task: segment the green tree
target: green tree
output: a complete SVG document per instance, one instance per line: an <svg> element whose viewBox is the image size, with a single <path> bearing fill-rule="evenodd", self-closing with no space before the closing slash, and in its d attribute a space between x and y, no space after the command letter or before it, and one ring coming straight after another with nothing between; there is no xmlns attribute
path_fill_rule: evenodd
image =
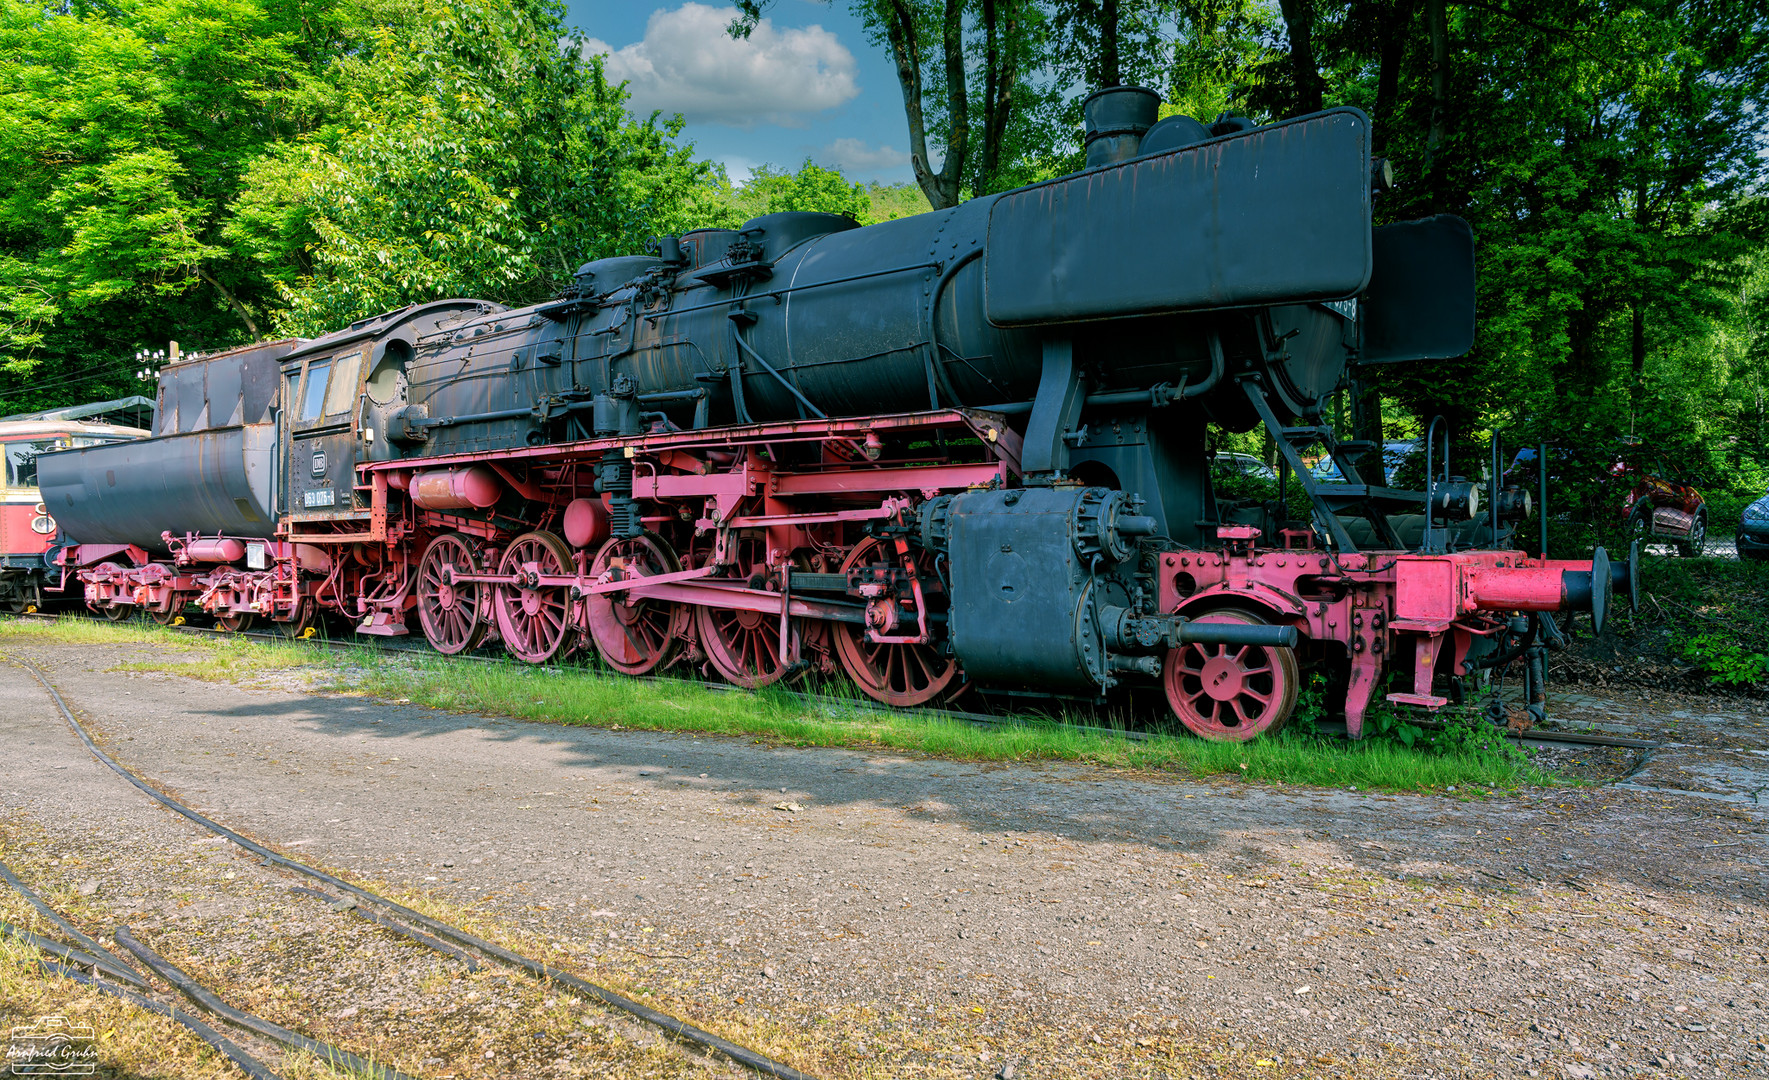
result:
<svg viewBox="0 0 1769 1080"><path fill-rule="evenodd" d="M284 305L277 326L290 332L313 333L377 311L447 295L483 296L507 303L527 303L551 293L582 260L642 250L656 234L680 231L713 207L716 194L709 168L675 141L681 121L635 120L624 109L625 93L604 79L599 58L585 59L577 47L560 48L565 33L561 6L541 0L495 5L457 0L425 0L420 21L407 36L384 31L345 81L350 113L329 139L285 143L253 167L230 233L273 273L306 252L309 268L277 282Z"/></svg>
<svg viewBox="0 0 1769 1080"><path fill-rule="evenodd" d="M264 321L269 289L222 233L243 165L269 145L313 128L328 107L318 74L326 62L354 48L343 0L324 0L301 9L249 0L129 0L116 6L79 4L58 8L12 0L0 0L0 96L7 104L0 112L0 372L32 391L0 390L6 408L27 406L66 392L119 390L128 384L128 356L136 347L168 338L222 343L258 333Z"/></svg>
<svg viewBox="0 0 1769 1080"><path fill-rule="evenodd" d="M871 223L871 200L864 186L847 180L840 171L819 166L808 157L797 172L790 172L767 163L755 168L744 184L731 190L727 196L730 216L719 223L733 227L753 217L787 211L806 211L842 214L862 223Z"/></svg>

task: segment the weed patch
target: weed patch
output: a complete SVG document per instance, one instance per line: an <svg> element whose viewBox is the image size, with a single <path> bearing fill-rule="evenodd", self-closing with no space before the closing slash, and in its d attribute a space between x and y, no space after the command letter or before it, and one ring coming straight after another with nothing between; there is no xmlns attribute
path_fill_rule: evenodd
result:
<svg viewBox="0 0 1769 1080"><path fill-rule="evenodd" d="M1641 611L1618 610L1605 636L1615 641L1617 654L1637 657L1659 655L1690 665L1712 686L1760 693L1769 687L1769 563L1716 559L1688 559L1649 555L1642 558L1640 568Z"/></svg>
<svg viewBox="0 0 1769 1080"><path fill-rule="evenodd" d="M210 681L248 682L269 671L305 668L331 689L442 710L500 715L529 721L744 737L780 746L872 748L975 761L1052 761L1198 777L1236 777L1254 781L1392 790L1503 789L1555 782L1495 735L1448 739L1442 731L1429 736L1378 708L1369 738L1357 743L1314 734L1314 722L1324 712L1321 687L1310 686L1287 733L1246 743L1214 743L1186 734L1151 733L1137 741L1055 717L1020 716L999 724L979 724L939 713L879 710L840 692L801 695L770 687L761 691L721 690L678 679L640 680L583 667L534 667L514 662L478 662L382 654L371 649L262 643L236 639L192 642L181 638L175 644L195 652L172 660L123 663L118 670L162 672ZM24 624L29 640L116 644L162 641L176 636L156 628L69 624ZM0 623L0 641L7 640L19 623ZM55 632L64 626L76 628L65 638Z"/></svg>
<svg viewBox="0 0 1769 1080"><path fill-rule="evenodd" d="M936 713L875 711L841 700L768 691L753 693L711 690L699 684L667 679L646 682L584 670L532 668L515 664L462 664L425 660L370 666L354 684L359 691L436 708L486 712L545 722L758 737L779 745L880 748L976 761L1059 761L1198 776L1235 776L1257 781L1417 791L1453 786L1506 788L1552 781L1493 733L1483 749L1472 743L1407 745L1395 739L1376 738L1355 743L1313 734L1310 722L1297 723L1283 736L1244 743L1216 743L1185 735L1154 734L1137 741L1048 718L1024 718L998 725L982 725Z"/></svg>

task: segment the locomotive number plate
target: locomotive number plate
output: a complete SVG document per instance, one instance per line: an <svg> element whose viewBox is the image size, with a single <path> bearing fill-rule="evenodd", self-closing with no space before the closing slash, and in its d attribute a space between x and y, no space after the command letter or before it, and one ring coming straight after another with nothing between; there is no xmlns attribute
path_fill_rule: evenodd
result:
<svg viewBox="0 0 1769 1080"><path fill-rule="evenodd" d="M335 493L330 489L321 489L317 490L310 490L304 493L304 505L309 508L334 505Z"/></svg>

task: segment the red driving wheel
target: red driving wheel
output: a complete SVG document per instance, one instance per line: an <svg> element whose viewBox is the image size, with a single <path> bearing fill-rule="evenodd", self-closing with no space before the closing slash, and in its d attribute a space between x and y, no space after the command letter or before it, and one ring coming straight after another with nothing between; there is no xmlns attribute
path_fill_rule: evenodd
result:
<svg viewBox="0 0 1769 1080"><path fill-rule="evenodd" d="M694 615L701 645L713 667L730 682L753 689L773 684L788 674L789 668L781 662L781 617L777 614L709 606L698 607ZM750 585L758 575L767 573L764 542L760 538L745 537L738 540L737 556L728 574ZM787 623L794 640L788 642L788 656L796 655L813 629L806 620L794 618Z"/></svg>
<svg viewBox="0 0 1769 1080"><path fill-rule="evenodd" d="M484 584L459 580L459 577L479 573L473 543L457 532L437 536L426 548L418 569L416 590L419 621L429 644L439 652L452 655L478 647L487 633L488 623L483 614Z"/></svg>
<svg viewBox="0 0 1769 1080"><path fill-rule="evenodd" d="M570 600L566 586L539 584L532 579L543 576L556 577L571 574L573 563L570 549L562 539L549 532L535 531L516 538L504 552L499 567L499 576L517 580L495 586L494 603L500 633L507 651L525 662L540 664L553 659L568 637Z"/></svg>
<svg viewBox="0 0 1769 1080"><path fill-rule="evenodd" d="M957 659L945 655L933 644L888 644L869 641L865 625L842 622L831 624L836 647L842 666L864 694L885 704L901 707L921 706L939 697L957 676ZM843 561L842 572L870 564L901 565L894 543L872 537L860 542ZM921 551L914 565L926 600L943 597L943 589L926 552ZM904 637L916 631L913 615L905 613L905 622L896 632Z"/></svg>
<svg viewBox="0 0 1769 1080"><path fill-rule="evenodd" d="M685 605L646 598L635 599L623 592L586 596L584 603L588 630L601 658L615 669L629 675L646 675L673 660L689 628L690 615ZM679 571L679 563L668 545L652 533L644 533L635 537L609 539L596 554L588 576L593 581L615 568L623 580Z"/></svg>
<svg viewBox="0 0 1769 1080"><path fill-rule="evenodd" d="M1294 711L1299 688L1299 674L1294 649L1266 646L1209 645L1190 642L1168 652L1162 682L1171 708L1188 729L1205 738L1227 741L1244 741L1281 728ZM1265 620L1249 612L1225 609L1196 618L1193 622L1263 624Z"/></svg>

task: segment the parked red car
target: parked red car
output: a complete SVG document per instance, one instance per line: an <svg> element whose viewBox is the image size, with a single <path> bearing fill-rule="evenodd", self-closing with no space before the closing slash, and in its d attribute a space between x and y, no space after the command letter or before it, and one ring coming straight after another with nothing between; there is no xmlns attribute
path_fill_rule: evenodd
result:
<svg viewBox="0 0 1769 1080"><path fill-rule="evenodd" d="M1618 488L1625 485L1627 493L1620 505L1631 531L1644 542L1668 542L1674 544L1679 554L1686 557L1698 557L1705 552L1708 523L1708 514L1704 498L1694 486L1678 478L1662 465L1657 472L1648 472L1639 461L1624 452L1612 468L1611 475Z"/></svg>
<svg viewBox="0 0 1769 1080"><path fill-rule="evenodd" d="M1709 515L1702 494L1691 484L1678 477L1668 464L1644 454L1638 445L1626 445L1613 456L1607 472L1606 489L1615 492L1614 513L1643 544L1670 543L1683 557L1696 557L1705 553ZM1507 483L1517 483L1534 492L1537 466L1535 448L1523 448L1517 454L1505 476ZM1567 451L1551 451L1550 476L1557 480L1571 466L1572 456Z"/></svg>

